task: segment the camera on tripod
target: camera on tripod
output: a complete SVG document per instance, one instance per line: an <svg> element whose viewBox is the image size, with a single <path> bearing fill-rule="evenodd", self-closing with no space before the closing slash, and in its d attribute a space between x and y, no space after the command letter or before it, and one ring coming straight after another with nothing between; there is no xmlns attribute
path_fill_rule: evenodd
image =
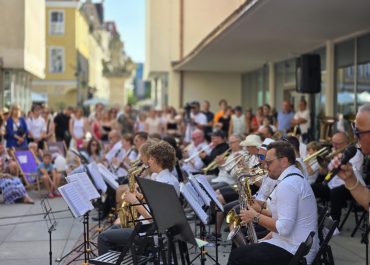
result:
<svg viewBox="0 0 370 265"><path fill-rule="evenodd" d="M184 111L184 122L187 123L191 122L191 115L192 105L193 103L191 102L189 102L185 104L184 109L185 113Z"/></svg>

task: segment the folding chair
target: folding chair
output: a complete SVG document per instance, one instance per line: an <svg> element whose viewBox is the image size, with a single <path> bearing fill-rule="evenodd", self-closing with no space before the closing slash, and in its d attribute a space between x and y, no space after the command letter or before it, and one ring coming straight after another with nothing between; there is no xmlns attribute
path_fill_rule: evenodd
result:
<svg viewBox="0 0 370 265"><path fill-rule="evenodd" d="M320 232L324 235L322 241L320 241L320 247L316 255L312 264L313 265L323 265L321 264L330 265L335 265L332 252L329 242L330 241L332 237L334 232L338 225L338 220L334 221L330 216L326 216L323 223L323 226Z"/></svg>
<svg viewBox="0 0 370 265"><path fill-rule="evenodd" d="M305 257L309 252L312 246L315 233L314 231L310 232L310 233L305 241L301 243L295 254L291 260L288 265L307 265L307 261L306 261Z"/></svg>
<svg viewBox="0 0 370 265"><path fill-rule="evenodd" d="M324 226L324 222L326 217L329 216L328 207L326 206L318 206L318 237L321 243L323 240L323 238L324 236L322 232Z"/></svg>
<svg viewBox="0 0 370 265"><path fill-rule="evenodd" d="M67 154L67 149L64 141L58 141L56 142L50 142L46 144L47 148L49 152L50 153L51 153L53 157L57 154L63 156L65 159Z"/></svg>
<svg viewBox="0 0 370 265"><path fill-rule="evenodd" d="M41 194L40 189L40 181L38 177L38 173L37 171L38 165L35 156L32 151L28 150L13 150L12 154L19 167L25 183L27 188L33 188L35 185L40 195Z"/></svg>

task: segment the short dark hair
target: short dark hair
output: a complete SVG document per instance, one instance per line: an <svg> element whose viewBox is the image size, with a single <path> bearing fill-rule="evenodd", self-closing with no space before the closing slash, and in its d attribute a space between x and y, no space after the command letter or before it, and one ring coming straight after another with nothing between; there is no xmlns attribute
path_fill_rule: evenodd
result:
<svg viewBox="0 0 370 265"><path fill-rule="evenodd" d="M300 146L299 139L298 141L297 137L293 136L287 136L286 138L287 142L289 142L294 148L297 153L299 153Z"/></svg>
<svg viewBox="0 0 370 265"><path fill-rule="evenodd" d="M287 142L279 140L280 141L278 141L271 143L267 146L267 150L275 149L275 153L277 158L281 158L286 157L291 165L295 164L296 158L294 148L289 142Z"/></svg>
<svg viewBox="0 0 370 265"><path fill-rule="evenodd" d="M176 155L175 150L170 144L162 140L150 146L148 154L151 157L155 160L162 169L168 169L172 171L175 164L176 159Z"/></svg>
<svg viewBox="0 0 370 265"><path fill-rule="evenodd" d="M146 141L148 138L149 137L147 132L142 131L138 131L140 132L135 133L135 138L136 136Z"/></svg>
<svg viewBox="0 0 370 265"><path fill-rule="evenodd" d="M274 132L271 126L267 125L268 126L264 126L261 128L265 128L269 131L268 132L271 136L274 135Z"/></svg>

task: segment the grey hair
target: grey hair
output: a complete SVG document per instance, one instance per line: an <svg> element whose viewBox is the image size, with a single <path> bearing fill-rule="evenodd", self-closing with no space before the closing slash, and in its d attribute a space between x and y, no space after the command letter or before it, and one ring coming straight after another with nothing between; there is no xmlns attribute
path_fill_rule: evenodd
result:
<svg viewBox="0 0 370 265"><path fill-rule="evenodd" d="M358 111L359 112L366 112L370 113L370 103L366 103L360 107Z"/></svg>
<svg viewBox="0 0 370 265"><path fill-rule="evenodd" d="M233 135L229 135L235 137L236 138L240 141L242 141L244 138L245 137L239 134L231 134Z"/></svg>

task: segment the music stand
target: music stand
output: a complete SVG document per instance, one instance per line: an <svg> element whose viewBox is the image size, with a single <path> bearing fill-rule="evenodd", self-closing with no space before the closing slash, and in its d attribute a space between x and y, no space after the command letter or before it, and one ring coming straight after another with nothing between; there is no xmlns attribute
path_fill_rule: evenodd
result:
<svg viewBox="0 0 370 265"><path fill-rule="evenodd" d="M49 236L49 255L50 265L52 265L52 232L56 230L56 227L57 223L53 213L49 202L47 198L41 200L41 206L44 214L43 218L45 221L47 225Z"/></svg>
<svg viewBox="0 0 370 265"><path fill-rule="evenodd" d="M159 233L166 234L168 238L167 251L167 260L163 260L164 265L171 264L172 257L177 265L176 253L174 246L174 240L178 240L189 243L197 247L197 244L194 235L187 220L174 187L168 184L142 178L135 178L142 191L148 205L150 206L151 212ZM180 252L182 261L184 252Z"/></svg>

